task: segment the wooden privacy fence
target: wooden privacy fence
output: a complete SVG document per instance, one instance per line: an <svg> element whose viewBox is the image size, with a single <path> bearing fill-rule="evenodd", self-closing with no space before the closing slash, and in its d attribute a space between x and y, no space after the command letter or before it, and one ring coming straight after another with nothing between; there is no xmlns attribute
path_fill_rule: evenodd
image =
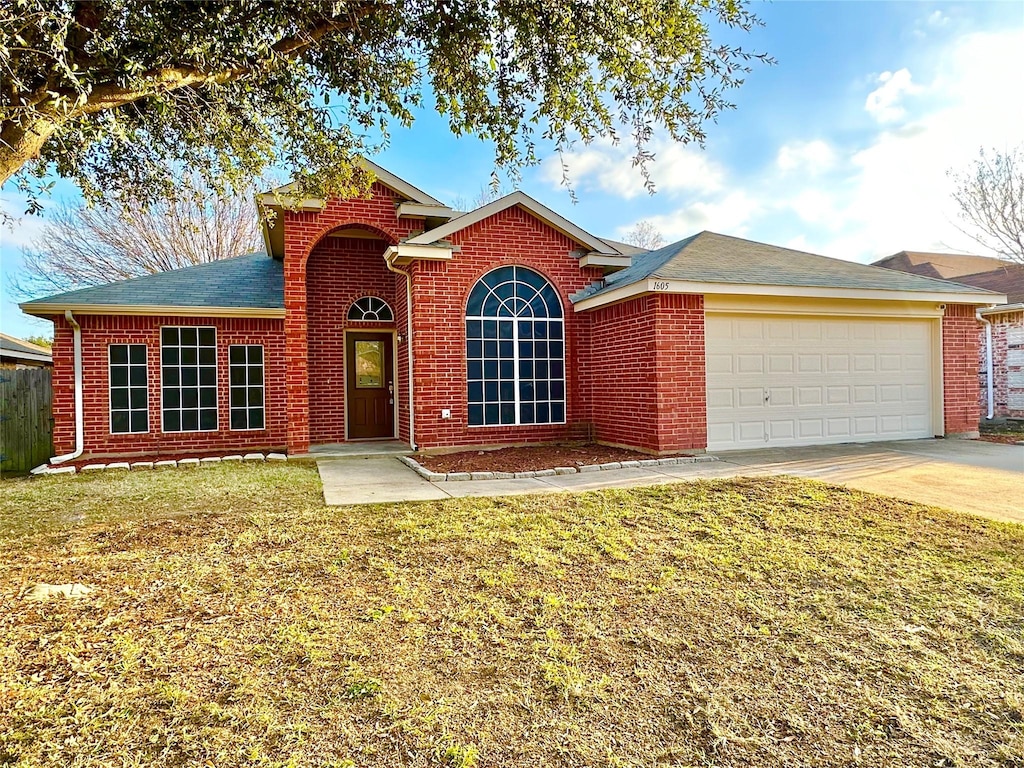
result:
<svg viewBox="0 0 1024 768"><path fill-rule="evenodd" d="M45 462L53 455L52 384L52 371L48 368L27 368L23 369L0 369L0 472L5 473L25 472Z"/></svg>

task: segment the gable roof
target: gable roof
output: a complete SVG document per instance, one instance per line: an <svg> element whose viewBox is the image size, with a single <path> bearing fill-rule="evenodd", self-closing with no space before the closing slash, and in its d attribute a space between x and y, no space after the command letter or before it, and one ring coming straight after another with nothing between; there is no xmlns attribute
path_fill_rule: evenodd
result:
<svg viewBox="0 0 1024 768"><path fill-rule="evenodd" d="M0 358L25 360L31 362L52 363L52 354L51 350L36 344L0 332Z"/></svg>
<svg viewBox="0 0 1024 768"><path fill-rule="evenodd" d="M451 220L433 229L407 240L408 244L421 245L429 245L444 239L455 233L502 211L518 205L522 208L572 239L598 253L619 255L623 253L608 242L589 233L521 191L516 191Z"/></svg>
<svg viewBox="0 0 1024 768"><path fill-rule="evenodd" d="M694 284L709 284L887 291L904 291L937 294L976 294L981 303L994 303L1002 297L989 291L960 284L852 262L705 231L654 251L633 255L633 265L609 276L603 283L592 286L573 297L574 302L610 293L624 287L656 279Z"/></svg>
<svg viewBox="0 0 1024 768"><path fill-rule="evenodd" d="M975 273L986 272L1004 266L1008 263L1000 259L978 255L903 251L876 261L872 265L919 275L944 279L951 279Z"/></svg>
<svg viewBox="0 0 1024 768"><path fill-rule="evenodd" d="M144 314L173 309L195 310L186 314L272 316L284 316L284 269L282 263L261 252L81 289L22 303L21 307L27 314L44 315L60 313L67 309L93 313Z"/></svg>
<svg viewBox="0 0 1024 768"><path fill-rule="evenodd" d="M357 161L365 169L371 171L379 182L396 193L401 197L411 202L432 207L446 207L445 204L375 163L363 157L359 157ZM279 198L289 198L289 193L297 187L294 181L257 196L264 204L272 206L279 205ZM325 201L318 198L308 198L299 201L299 207L323 208Z"/></svg>

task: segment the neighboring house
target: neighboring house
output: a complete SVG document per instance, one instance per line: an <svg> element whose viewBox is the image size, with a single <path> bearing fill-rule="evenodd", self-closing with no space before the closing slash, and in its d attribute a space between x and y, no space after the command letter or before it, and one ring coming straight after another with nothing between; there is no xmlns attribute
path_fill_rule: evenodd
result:
<svg viewBox="0 0 1024 768"><path fill-rule="evenodd" d="M977 309L1006 299L988 291L705 232L650 253L598 238L519 191L459 215L434 198L373 164L377 179L367 199L291 201L293 210L278 205L287 187L263 198L278 214L265 232L267 252L25 302L22 309L55 322L55 440L58 451L71 451L76 443L74 341L79 327L85 453L91 454L230 452L283 447L295 455L325 443L396 438L425 450L590 438L655 453L977 434Z"/></svg>
<svg viewBox="0 0 1024 768"><path fill-rule="evenodd" d="M979 399L983 410L988 417L1024 418L1024 264L974 255L936 254L905 251L874 263L878 266L917 274L942 277L962 284L994 291L1007 295L1007 303L983 309L979 312L991 327L983 327L979 352ZM992 385L990 390L988 372L990 359L992 371Z"/></svg>
<svg viewBox="0 0 1024 768"><path fill-rule="evenodd" d="M0 332L0 368L52 367L53 363L50 349L41 346Z"/></svg>

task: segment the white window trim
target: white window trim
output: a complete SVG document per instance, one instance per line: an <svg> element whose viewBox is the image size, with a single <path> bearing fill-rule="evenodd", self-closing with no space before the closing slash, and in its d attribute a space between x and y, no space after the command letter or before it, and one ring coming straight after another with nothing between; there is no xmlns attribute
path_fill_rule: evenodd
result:
<svg viewBox="0 0 1024 768"><path fill-rule="evenodd" d="M467 366L466 384L467 390L467 408L466 421L468 429L505 429L515 427L537 427L565 425L568 420L568 397L565 332L566 326L565 309L553 284L541 273L529 267L517 265L502 265L530 271L540 276L554 291L562 314L556 317L521 317L513 315L506 317L475 315L464 315L464 323L471 321L512 321L513 367L515 421L510 423L496 423L470 424L468 411L470 403L468 396L468 363L470 358L466 352L469 339L464 328L464 353ZM550 420L541 422L536 421L527 423L521 421L520 379L519 321L538 322L558 322L562 325L559 339L544 338L546 342L559 341L562 346L562 376L560 380L563 386L563 396L561 400L563 418L559 421ZM550 398L550 386L553 380L549 375L545 380L531 379L535 384L539 381L546 381L549 386L549 396L546 401L549 405L559 402ZM470 291L470 295L485 277L495 270L491 270L477 279ZM485 410L488 402L485 396L480 404ZM481 336L480 343L486 343L489 339ZM499 343L503 340L499 337L493 340ZM547 356L546 360L549 364L553 359ZM486 386L486 379L481 379L481 383ZM531 358L532 362L537 363L537 358ZM487 358L483 357L480 362L485 362ZM494 293L494 288L489 288L490 292Z"/></svg>
<svg viewBox="0 0 1024 768"><path fill-rule="evenodd" d="M255 432L267 430L266 381L266 352L264 344L228 344L228 423L229 431L238 432ZM248 403L248 392L253 386L248 383L248 371L250 367L248 360L248 347L259 347L261 351L261 361L260 365L263 383L259 385L262 395L263 426L258 428L252 427L238 428L232 427L232 412L237 409L231 405L231 398L232 390L238 388L245 389ZM246 349L246 362L244 366L246 373L246 385L236 386L231 383L231 351L232 347L242 347ZM250 406L247 404L243 409L246 413L246 422L248 425Z"/></svg>
<svg viewBox="0 0 1024 768"><path fill-rule="evenodd" d="M181 434L210 433L220 431L219 412L220 398L219 385L219 354L217 326L190 326L189 325L160 326L160 375L161 387L160 400L161 434ZM164 368L163 359L163 330L167 327L179 330L186 329L194 329L198 332L207 329L214 330L214 341L213 348L215 352L214 358L216 407L215 405L216 426L212 429L179 430L167 430L164 425L164 413L163 396L165 387L163 372ZM179 357L179 362L177 366L179 370L179 384L177 388L181 390L180 377L181 366ZM176 410L181 411L181 406ZM201 405L197 410L202 410ZM178 349L181 349L179 341ZM202 386L197 384L198 389ZM200 367L197 361L197 368Z"/></svg>
<svg viewBox="0 0 1024 768"><path fill-rule="evenodd" d="M395 323L395 314L393 309L387 301L375 295L366 295L358 298L351 303L346 314L346 322L357 323ZM387 310L391 315L391 319L384 319L378 318L372 319L362 318L356 319L351 317L352 310L359 302L366 299L373 299L382 303Z"/></svg>
<svg viewBox="0 0 1024 768"><path fill-rule="evenodd" d="M108 426L110 435L143 434L150 434L149 391L148 345L144 343L122 342L108 343ZM144 410L146 414L147 429L140 431L130 430L123 432L116 432L113 428L113 422L114 410L112 400L112 392L114 388L111 375L113 364L110 358L112 346L128 346L128 377L129 385L125 387L128 391L129 409L115 409L119 411L126 410L129 418L129 428L131 424L131 412ZM142 365L146 372L146 382L144 386L146 393L146 404L144 409L134 409L130 408L131 400L131 367L132 369L130 346L142 346L145 351L145 361Z"/></svg>

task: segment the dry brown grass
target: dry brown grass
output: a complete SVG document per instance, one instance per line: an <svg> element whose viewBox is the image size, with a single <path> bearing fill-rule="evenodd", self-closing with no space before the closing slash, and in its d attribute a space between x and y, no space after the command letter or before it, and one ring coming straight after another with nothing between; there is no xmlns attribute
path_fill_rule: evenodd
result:
<svg viewBox="0 0 1024 768"><path fill-rule="evenodd" d="M1024 530L808 481L782 478L707 482L596 493L330 509L323 506L315 469L291 465L223 467L7 482L0 486L0 765L37 766L822 766L1024 766ZM84 600L34 604L17 599L22 586L35 581L83 581L99 589Z"/></svg>

